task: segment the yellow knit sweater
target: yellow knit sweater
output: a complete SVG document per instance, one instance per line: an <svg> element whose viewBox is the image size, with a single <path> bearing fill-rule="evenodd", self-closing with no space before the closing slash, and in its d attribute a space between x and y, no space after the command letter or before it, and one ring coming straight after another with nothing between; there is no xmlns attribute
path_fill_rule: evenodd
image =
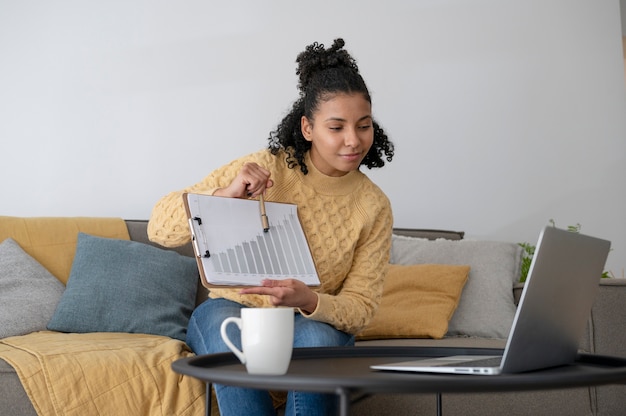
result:
<svg viewBox="0 0 626 416"><path fill-rule="evenodd" d="M306 164L310 172L305 176L298 168L289 169L285 161L286 156L283 152L275 156L267 150L262 150L234 161L214 171L200 182L183 190L168 194L157 203L153 210L148 226L148 235L151 240L165 246L177 246L190 242L190 234L182 197L183 192L213 194L215 190L229 185L245 162L256 162L270 171L275 186L267 189L266 200L295 204L314 259L321 283L318 289L319 299L317 309L306 317L334 325L337 329L354 334L368 324L380 301L384 276L389 257L393 219L389 200L381 190L360 171L353 171L341 177L329 177L317 171L307 154ZM240 295L237 289L211 289L210 297L222 297L250 306L271 306L266 296L255 295Z"/></svg>

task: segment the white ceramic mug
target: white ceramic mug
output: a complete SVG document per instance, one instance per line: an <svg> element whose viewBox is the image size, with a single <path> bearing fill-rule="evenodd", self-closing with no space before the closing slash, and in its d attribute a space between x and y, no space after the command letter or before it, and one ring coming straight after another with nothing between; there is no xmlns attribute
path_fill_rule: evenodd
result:
<svg viewBox="0 0 626 416"><path fill-rule="evenodd" d="M293 347L294 325L294 308L241 308L241 317L229 317L222 322L220 330L221 336L228 347L246 367L248 374L281 375L286 373L290 363ZM230 340L226 332L226 327L232 323L236 324L241 332L241 340L242 350L238 349Z"/></svg>

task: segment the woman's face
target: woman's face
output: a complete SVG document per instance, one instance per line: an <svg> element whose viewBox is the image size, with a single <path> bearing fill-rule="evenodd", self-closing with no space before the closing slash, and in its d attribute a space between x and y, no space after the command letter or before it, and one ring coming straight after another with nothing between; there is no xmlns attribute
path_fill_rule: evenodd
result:
<svg viewBox="0 0 626 416"><path fill-rule="evenodd" d="M326 175L335 177L342 176L353 170L357 170L372 145L374 136L371 109L371 105L361 93L351 94L340 93L325 101L321 101L311 121L304 115L301 120L301 128L304 138L311 143L310 153L312 162L317 169Z"/></svg>

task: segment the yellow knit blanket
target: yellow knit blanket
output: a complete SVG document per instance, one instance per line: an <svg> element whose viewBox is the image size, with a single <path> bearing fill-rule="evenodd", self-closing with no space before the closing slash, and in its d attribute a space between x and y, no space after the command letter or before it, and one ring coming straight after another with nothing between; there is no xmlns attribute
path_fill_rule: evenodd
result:
<svg viewBox="0 0 626 416"><path fill-rule="evenodd" d="M192 355L185 343L167 337L141 334L109 333L66 334L49 331L41 331L22 336L0 339L0 357L14 367L38 415L65 415L69 416L100 415L168 415L204 415L205 384L191 377L178 374L171 369L171 362Z"/></svg>

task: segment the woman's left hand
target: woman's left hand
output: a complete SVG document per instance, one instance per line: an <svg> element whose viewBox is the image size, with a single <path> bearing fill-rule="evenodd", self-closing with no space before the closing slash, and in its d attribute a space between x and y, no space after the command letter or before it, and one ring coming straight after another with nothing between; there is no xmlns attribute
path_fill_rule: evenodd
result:
<svg viewBox="0 0 626 416"><path fill-rule="evenodd" d="M272 304L276 306L296 307L307 313L313 313L317 307L318 298L317 294L301 281L296 279L275 280L271 279L264 279L260 287L255 287L245 288L240 291L240 294L250 294L265 295L269 296Z"/></svg>

